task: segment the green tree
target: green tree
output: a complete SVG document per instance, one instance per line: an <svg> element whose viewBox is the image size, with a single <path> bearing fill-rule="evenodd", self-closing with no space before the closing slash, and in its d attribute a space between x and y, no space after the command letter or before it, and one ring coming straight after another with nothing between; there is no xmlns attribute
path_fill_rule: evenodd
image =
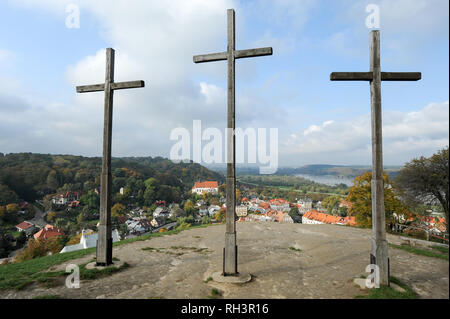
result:
<svg viewBox="0 0 450 319"><path fill-rule="evenodd" d="M289 212L289 216L293 218L297 216L300 216L299 212L297 207L292 207Z"/></svg>
<svg viewBox="0 0 450 319"><path fill-rule="evenodd" d="M327 196L322 202L322 207L324 207L326 209L327 213L335 215L338 214L340 201L341 198L338 196Z"/></svg>
<svg viewBox="0 0 450 319"><path fill-rule="evenodd" d="M19 199L16 193L9 188L8 186L1 184L0 185L0 206L18 202Z"/></svg>
<svg viewBox="0 0 450 319"><path fill-rule="evenodd" d="M400 189L402 197L412 206L416 206L422 203L429 205L438 205L443 209L446 219L446 227L447 235L449 232L448 222L449 218L449 149L448 147L439 151L429 158L421 157L405 164L404 168L401 169L395 181L396 187Z"/></svg>

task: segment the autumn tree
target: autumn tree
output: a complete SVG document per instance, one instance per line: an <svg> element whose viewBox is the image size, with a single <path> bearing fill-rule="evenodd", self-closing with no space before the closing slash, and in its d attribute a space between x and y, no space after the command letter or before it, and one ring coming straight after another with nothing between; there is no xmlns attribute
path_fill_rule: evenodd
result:
<svg viewBox="0 0 450 319"><path fill-rule="evenodd" d="M111 209L111 215L116 217L120 216L124 216L126 212L125 206L119 203L116 203Z"/></svg>
<svg viewBox="0 0 450 319"><path fill-rule="evenodd" d="M446 225L447 235L449 232L448 222L449 218L449 147L441 150L429 158L421 157L418 159L414 159L410 162L405 164L404 168L401 169L395 181L395 185L400 189L402 197L412 206L422 203L428 205L439 205L443 209L446 219Z"/></svg>
<svg viewBox="0 0 450 319"><path fill-rule="evenodd" d="M356 177L353 184L348 193L346 200L352 203L352 206L348 212L350 216L355 216L357 224L362 227L372 227L372 210L371 187L372 172L367 172L362 175ZM393 221L393 214L402 215L407 215L408 213L404 205L397 197L392 186L389 176L386 172L383 176L384 186L384 200L386 219L386 223Z"/></svg>
<svg viewBox="0 0 450 319"><path fill-rule="evenodd" d="M22 262L26 260L29 260L34 258L48 255L50 253L54 254L60 252L64 246L61 241L61 239L57 237L46 239L37 239L37 240L33 238L29 239L27 246L22 253L17 256L16 259L18 262Z"/></svg>
<svg viewBox="0 0 450 319"><path fill-rule="evenodd" d="M226 210L223 208L221 208L215 215L215 219L216 221L221 222L225 221L226 215Z"/></svg>
<svg viewBox="0 0 450 319"><path fill-rule="evenodd" d="M56 212L52 211L48 213L46 218L49 223L50 221L50 223L54 221L56 216Z"/></svg>

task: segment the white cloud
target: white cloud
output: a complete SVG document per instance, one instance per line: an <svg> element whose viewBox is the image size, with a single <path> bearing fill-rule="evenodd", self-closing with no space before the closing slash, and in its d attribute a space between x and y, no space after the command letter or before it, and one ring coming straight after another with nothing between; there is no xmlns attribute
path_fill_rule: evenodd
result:
<svg viewBox="0 0 450 319"><path fill-rule="evenodd" d="M318 125L312 125L301 134L291 134L282 147L280 153L291 161L298 157L297 163L306 163L311 159L314 163L345 164L368 164L371 160L371 127L370 114L347 121L328 121ZM430 103L421 110L409 112L384 112L383 117L383 142L384 160L385 164L400 163L408 161L415 157L423 155L430 155L449 144L449 101L439 103Z"/></svg>

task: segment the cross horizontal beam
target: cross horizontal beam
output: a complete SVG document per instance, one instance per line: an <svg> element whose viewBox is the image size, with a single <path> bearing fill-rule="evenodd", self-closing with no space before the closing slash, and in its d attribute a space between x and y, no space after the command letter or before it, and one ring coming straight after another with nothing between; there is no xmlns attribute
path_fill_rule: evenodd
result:
<svg viewBox="0 0 450 319"><path fill-rule="evenodd" d="M373 81L373 72L333 72L330 76L330 81ZM381 72L381 81L416 81L421 80L421 72Z"/></svg>
<svg viewBox="0 0 450 319"><path fill-rule="evenodd" d="M134 88L138 88L145 87L145 82L141 80L137 80L139 81L119 82L115 83L111 83L111 90L129 89ZM77 86L75 90L79 93L86 93L91 92L104 91L105 85L106 84L94 84L96 85Z"/></svg>
<svg viewBox="0 0 450 319"><path fill-rule="evenodd" d="M266 47L262 48L242 50L235 50L234 55L235 59L255 57L272 55L273 51L271 47ZM221 53L216 53L201 55L194 56L193 59L194 63L198 63L211 62L216 61L227 60L228 56L228 52L219 52Z"/></svg>

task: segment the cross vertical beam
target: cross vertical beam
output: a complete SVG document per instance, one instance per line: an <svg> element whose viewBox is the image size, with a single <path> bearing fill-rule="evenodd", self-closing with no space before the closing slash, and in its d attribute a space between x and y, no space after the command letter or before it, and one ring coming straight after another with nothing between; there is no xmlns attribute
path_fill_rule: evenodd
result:
<svg viewBox="0 0 450 319"><path fill-rule="evenodd" d="M112 135L113 95L114 91L111 89L111 85L114 81L114 73L115 51L110 48L106 48L106 64L105 85L104 89L105 93L104 102L104 120L103 143L102 167L100 193L100 217L98 229L97 256L96 261L98 265L104 264L107 265L112 264L112 240L111 217L111 187L112 183L111 168L111 153Z"/></svg>
<svg viewBox="0 0 450 319"><path fill-rule="evenodd" d="M372 31L370 38L370 70L373 75L373 79L370 83L371 97L371 119L372 141L372 173L371 188L372 210L372 231L371 246L372 254L375 258L375 263L379 268L380 280L380 284L389 284L388 253L388 247L386 239L385 213L384 198L383 166L382 145L382 120L381 97L381 78L380 55L380 36L379 31Z"/></svg>
<svg viewBox="0 0 450 319"><path fill-rule="evenodd" d="M380 59L380 34L379 30L371 31L370 38L370 72L333 72L330 76L330 80L335 81L370 81L371 99L371 121L372 143L372 179L371 184L372 218L371 261L377 265L379 270L379 283L385 285L389 285L389 266L388 247L386 239L385 213L384 198L383 166L382 145L382 119L381 96L381 81L417 81L421 79L421 72L381 72Z"/></svg>
<svg viewBox="0 0 450 319"><path fill-rule="evenodd" d="M227 98L228 102L227 109L228 113L227 120L227 156L226 197L226 235L225 233L224 267L223 271L224 275L238 273L237 266L237 249L236 236L235 213L236 197L235 158L235 136L234 132L235 128L235 44L235 11L230 8L227 12L227 23L228 43L227 47L228 77L228 83Z"/></svg>
<svg viewBox="0 0 450 319"><path fill-rule="evenodd" d="M227 60L228 66L228 86L227 97L228 101L227 108L227 165L226 188L226 226L223 271L224 276L230 275L235 276L239 275L237 267L237 247L235 214L236 198L235 154L235 59L272 55L272 47L243 50L235 50L235 13L234 9L227 9L227 52L222 52L203 55L198 55L193 57L194 63L200 63Z"/></svg>
<svg viewBox="0 0 450 319"><path fill-rule="evenodd" d="M77 86L77 92L80 93L103 91L105 92L104 103L104 120L103 143L102 168L100 181L101 185L100 192L100 217L98 229L98 235L96 257L96 264L99 266L104 266L112 264L112 240L111 217L111 187L112 183L111 166L112 125L113 115L113 94L115 90L145 87L144 81L135 81L114 83L114 73L115 51L111 48L106 48L106 62L105 83L101 84L81 86Z"/></svg>

